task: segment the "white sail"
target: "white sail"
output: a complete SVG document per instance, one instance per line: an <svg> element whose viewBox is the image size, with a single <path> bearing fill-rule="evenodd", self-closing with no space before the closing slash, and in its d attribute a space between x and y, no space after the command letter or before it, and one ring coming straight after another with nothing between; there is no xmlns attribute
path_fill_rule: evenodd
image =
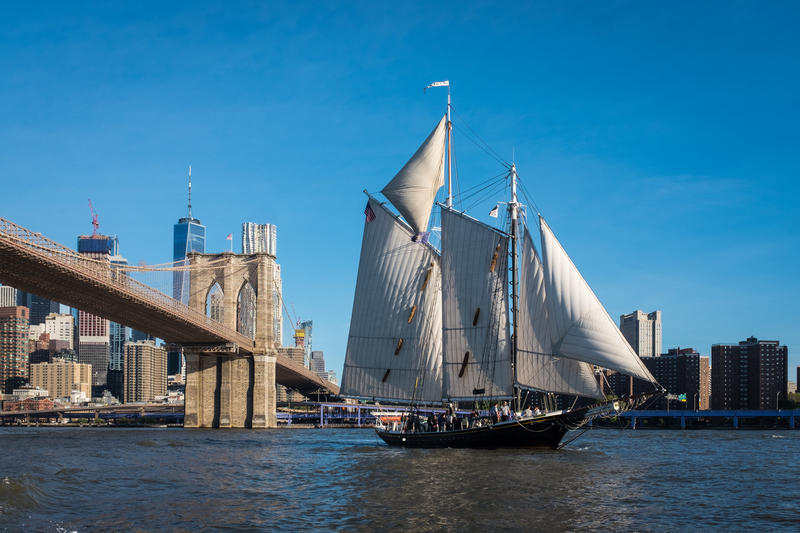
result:
<svg viewBox="0 0 800 533"><path fill-rule="evenodd" d="M442 273L443 371L444 397L452 399L473 399L477 397L510 397L513 393L508 325L508 287L507 278L508 236L465 215L442 207Z"/></svg>
<svg viewBox="0 0 800 533"><path fill-rule="evenodd" d="M594 364L655 383L656 381L631 347L577 269L542 217L539 216L545 278L546 304L548 316L549 336L553 353L557 355Z"/></svg>
<svg viewBox="0 0 800 533"><path fill-rule="evenodd" d="M605 397L590 365L577 360L554 356L549 334L544 277L542 264L527 228L523 237L520 267L520 285L517 351L517 382L520 386L546 391L601 399Z"/></svg>
<svg viewBox="0 0 800 533"><path fill-rule="evenodd" d="M368 204L345 362L340 391L343 396L383 400L440 402L442 397L441 358L441 278L438 253L429 245L411 242L412 230L385 207L370 197Z"/></svg>
<svg viewBox="0 0 800 533"><path fill-rule="evenodd" d="M426 231L432 207L437 191L444 183L444 165L446 122L446 115L440 121L436 127L411 158L395 176L384 188L382 192L398 210L416 234Z"/></svg>

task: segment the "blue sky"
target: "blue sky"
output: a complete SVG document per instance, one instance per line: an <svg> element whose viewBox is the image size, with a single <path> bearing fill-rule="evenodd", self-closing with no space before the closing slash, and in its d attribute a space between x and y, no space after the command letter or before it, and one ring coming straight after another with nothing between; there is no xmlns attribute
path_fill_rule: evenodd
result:
<svg viewBox="0 0 800 533"><path fill-rule="evenodd" d="M444 111L445 93L421 91L431 80L450 79L453 85L455 136L459 183L467 188L502 172L501 166L465 138L465 123L507 160L513 156L528 191L613 318L636 309L662 309L664 348L689 345L708 355L713 342L735 342L752 335L789 345L791 380L800 361L798 321L798 122L798 6L787 2L654 2L452 3L169 3L64 3L6 6L0 25L0 215L73 247L77 235L91 231L87 197L100 215L101 232L119 235L122 253L132 262L163 263L171 258L172 224L186 212L186 167L193 166L193 212L208 228L208 251L224 251L228 232L238 237L242 221L276 223L285 298L301 318L314 320L314 348L324 350L329 366L341 374L363 221L364 189L379 191L413 152ZM485 219L489 204L476 206L475 216Z"/></svg>

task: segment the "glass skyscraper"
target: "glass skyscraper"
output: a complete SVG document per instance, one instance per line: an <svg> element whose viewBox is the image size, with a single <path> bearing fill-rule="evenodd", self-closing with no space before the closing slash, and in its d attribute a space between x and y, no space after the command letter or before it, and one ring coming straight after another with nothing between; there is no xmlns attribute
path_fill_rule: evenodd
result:
<svg viewBox="0 0 800 533"><path fill-rule="evenodd" d="M303 335L304 341L303 345L304 351L304 358L303 363L306 368L310 368L312 349L312 336L313 320L308 320L299 322L297 331L303 331Z"/></svg>
<svg viewBox="0 0 800 533"><path fill-rule="evenodd" d="M109 321L110 347L110 357L109 370L116 371L122 371L124 367L124 344L131 340L131 329L126 326ZM128 264L127 260L119 254L119 244L116 235L113 239L112 254L110 258L112 268L116 265L125 266Z"/></svg>
<svg viewBox="0 0 800 533"><path fill-rule="evenodd" d="M43 324L47 315L60 312L60 305L56 302L38 296L33 294L22 291L17 291L17 300L16 305L28 307L30 311L30 325Z"/></svg>
<svg viewBox="0 0 800 533"><path fill-rule="evenodd" d="M186 258L188 254L192 252L205 253L206 227L200 223L200 220L190 217L184 217L179 219L178 223L174 225L173 237L173 256L176 266L186 264ZM173 298L182 302L187 305L189 301L189 277L186 272L176 271L173 275Z"/></svg>

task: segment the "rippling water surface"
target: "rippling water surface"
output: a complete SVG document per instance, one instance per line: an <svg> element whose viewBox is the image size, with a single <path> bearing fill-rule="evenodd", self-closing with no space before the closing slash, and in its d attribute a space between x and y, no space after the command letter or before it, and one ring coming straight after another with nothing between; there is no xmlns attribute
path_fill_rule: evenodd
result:
<svg viewBox="0 0 800 533"><path fill-rule="evenodd" d="M341 429L264 431L95 428L0 428L0 529L11 531L192 531L223 528L231 530L462 531L533 530L556 531L572 530L665 531L709 529L800 530L800 431L590 431L561 451L495 450L408 450L385 447L370 430Z"/></svg>

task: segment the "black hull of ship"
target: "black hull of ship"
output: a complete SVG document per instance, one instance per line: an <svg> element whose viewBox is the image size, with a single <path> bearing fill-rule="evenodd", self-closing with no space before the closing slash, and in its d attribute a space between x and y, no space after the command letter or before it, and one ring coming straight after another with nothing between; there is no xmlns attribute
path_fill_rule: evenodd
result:
<svg viewBox="0 0 800 533"><path fill-rule="evenodd" d="M581 426L586 420L588 408L582 408L560 413L525 419L497 423L491 426L441 432L428 432L408 433L378 429L377 433L388 445L415 448L525 448L558 449L562 439L567 431Z"/></svg>

